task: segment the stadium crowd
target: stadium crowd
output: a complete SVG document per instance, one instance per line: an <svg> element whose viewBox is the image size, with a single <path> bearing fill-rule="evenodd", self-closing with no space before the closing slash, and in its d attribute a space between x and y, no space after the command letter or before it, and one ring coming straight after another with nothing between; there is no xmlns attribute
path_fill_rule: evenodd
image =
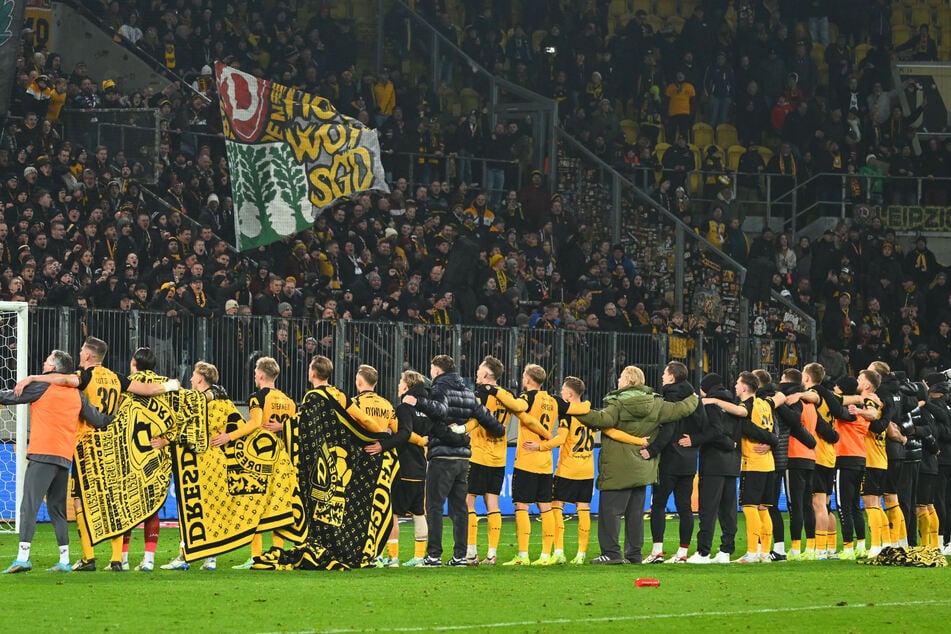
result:
<svg viewBox="0 0 951 634"><path fill-rule="evenodd" d="M546 174L531 170L531 121L487 128L484 109L458 110L458 87L480 89L480 78L454 63L445 64L439 87L395 68L358 72L355 25L332 17L330 4L323 4L305 21L283 2L267 13L245 2L217 4L198 0L186 6L165 2L88 3L120 39L182 79L157 92L125 90L109 77L90 77L84 63L34 48L32 32L24 32L9 116L0 146L4 215L0 226L2 297L41 305L151 311L205 317L240 314L314 319L373 319L438 324L468 323L625 332L680 333L692 328L649 283L654 271L635 266L636 255L609 241L549 191ZM918 145L913 133L928 120L929 96L913 81L894 87L889 66L894 55L935 61L939 48L929 24L921 24L907 42L891 47L891 7L882 1L875 16L844 3L829 16L827 3L739 2L686 3L663 19L642 10L620 25L605 2L523 2L520 16L505 3L465 2L465 28L456 28L442 2L417 2L418 11L479 64L560 102L561 125L602 159L627 174L647 173L646 189L661 204L735 259L769 275L768 286L785 294L820 323L823 362L832 379L881 359L918 377L951 365L951 294L944 269L921 236L907 252L878 217L863 225L842 223L813 242L804 236L744 233L740 224L764 200L757 174L789 175L789 186L817 173L867 175L849 181L851 202L947 205L947 181L933 180L951 176L951 136ZM215 60L330 98L341 111L378 128L391 195L361 195L322 214L309 230L253 252L234 253L234 208L211 67ZM62 136L61 120L86 109L157 107L163 134L157 152L139 146L95 146L83 135ZM736 133L735 144L743 147L736 184L726 177L725 147L708 143L698 158L695 122ZM690 203L689 173L702 168L707 201ZM404 20L387 19L387 40L396 51L406 38ZM814 188L818 199L835 201L842 191L834 175ZM145 194L139 180L155 172L160 203ZM454 285L453 253L467 272L464 288ZM907 117L899 105L900 91L915 109ZM927 177L919 200L917 182L903 177Z"/></svg>

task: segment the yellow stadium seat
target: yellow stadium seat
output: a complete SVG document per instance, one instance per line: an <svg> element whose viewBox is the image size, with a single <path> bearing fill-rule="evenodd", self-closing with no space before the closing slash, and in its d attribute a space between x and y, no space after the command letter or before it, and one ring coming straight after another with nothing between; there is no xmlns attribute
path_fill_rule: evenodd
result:
<svg viewBox="0 0 951 634"><path fill-rule="evenodd" d="M741 156L746 153L746 148L740 145L731 145L727 151L727 166L732 171L738 171L739 163Z"/></svg>
<svg viewBox="0 0 951 634"><path fill-rule="evenodd" d="M658 162L662 164L663 157L666 152L670 147L670 145L666 143L657 143L654 150L654 155Z"/></svg>
<svg viewBox="0 0 951 634"><path fill-rule="evenodd" d="M702 165L702 156L701 152L700 147L695 144L688 144L688 147L691 151L693 155L694 161L694 168L699 170Z"/></svg>
<svg viewBox="0 0 951 634"><path fill-rule="evenodd" d="M768 164L773 156L773 152L768 148L764 146L757 146L757 150L763 160L764 164Z"/></svg>
<svg viewBox="0 0 951 634"><path fill-rule="evenodd" d="M658 0L657 4L656 13L659 16L663 18L669 17L677 15L677 4L676 0Z"/></svg>
<svg viewBox="0 0 951 634"><path fill-rule="evenodd" d="M869 50L872 48L870 44L863 43L856 45L855 50L855 57L854 57L856 64L860 63L864 60L867 55Z"/></svg>
<svg viewBox="0 0 951 634"><path fill-rule="evenodd" d="M631 12L634 13L639 10L643 10L650 14L653 10L653 0L633 0L631 8Z"/></svg>
<svg viewBox="0 0 951 634"><path fill-rule="evenodd" d="M897 46L906 42L910 39L912 32L911 28L908 26L897 26L892 28L892 45Z"/></svg>
<svg viewBox="0 0 951 634"><path fill-rule="evenodd" d="M890 21L892 27L906 25L906 17L904 9L900 8L901 9L894 9L892 12Z"/></svg>
<svg viewBox="0 0 951 634"><path fill-rule="evenodd" d="M481 106L481 96L479 92L471 88L463 88L460 92L460 101L462 112L468 113L472 110L478 110Z"/></svg>
<svg viewBox="0 0 951 634"><path fill-rule="evenodd" d="M698 0L682 0L679 4L679 14L682 18L687 19L691 16L693 12L695 7L699 4Z"/></svg>
<svg viewBox="0 0 951 634"><path fill-rule="evenodd" d="M931 8L925 5L917 5L912 8L911 15L911 26L915 29L919 28L921 24L925 24L932 25L932 13Z"/></svg>
<svg viewBox="0 0 951 634"><path fill-rule="evenodd" d="M824 59L825 47L820 43L814 41L810 55L811 59L818 65L824 63Z"/></svg>
<svg viewBox="0 0 951 634"><path fill-rule="evenodd" d="M536 53L540 52L540 45L542 41L548 34L548 32L544 30L540 29L532 32L532 47L534 52Z"/></svg>
<svg viewBox="0 0 951 634"><path fill-rule="evenodd" d="M653 29L656 34L661 31L663 27L663 19L657 15L649 14L646 19L646 23L650 24Z"/></svg>
<svg viewBox="0 0 951 634"><path fill-rule="evenodd" d="M716 143L721 147L729 148L730 147L738 144L738 134L735 126L728 124L719 124L716 129Z"/></svg>
<svg viewBox="0 0 951 634"><path fill-rule="evenodd" d="M688 194L691 196L699 196L703 189L703 175L700 171L689 172L688 189Z"/></svg>
<svg viewBox="0 0 951 634"><path fill-rule="evenodd" d="M682 32L685 22L683 18L679 16L671 16L667 18L666 17L665 22L666 26L674 32L678 34Z"/></svg>
<svg viewBox="0 0 951 634"><path fill-rule="evenodd" d="M713 129L708 123L698 122L692 126L692 140L695 145L704 147L712 144L715 142Z"/></svg>
<svg viewBox="0 0 951 634"><path fill-rule="evenodd" d="M634 121L629 119L620 121L620 127L628 144L633 144L637 141L639 130L638 124Z"/></svg>

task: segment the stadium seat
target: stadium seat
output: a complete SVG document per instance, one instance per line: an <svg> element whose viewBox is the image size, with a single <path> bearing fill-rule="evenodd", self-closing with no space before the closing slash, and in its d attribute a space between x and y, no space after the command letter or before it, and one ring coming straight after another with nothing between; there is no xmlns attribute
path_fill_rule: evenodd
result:
<svg viewBox="0 0 951 634"><path fill-rule="evenodd" d="M540 53L540 45L543 39L549 35L547 31L542 29L538 29L532 33L532 47L534 53Z"/></svg>
<svg viewBox="0 0 951 634"><path fill-rule="evenodd" d="M655 33L660 32L663 28L663 19L656 15L648 14L646 21L653 28Z"/></svg>
<svg viewBox="0 0 951 634"><path fill-rule="evenodd" d="M700 195L703 190L703 174L698 171L689 172L688 185L688 195L695 197Z"/></svg>
<svg viewBox="0 0 951 634"><path fill-rule="evenodd" d="M632 0L631 12L635 13L639 10L643 10L650 14L653 10L653 5L652 7L653 0Z"/></svg>
<svg viewBox="0 0 951 634"><path fill-rule="evenodd" d="M722 148L728 148L738 144L738 134L735 126L728 124L719 124L716 129L716 143Z"/></svg>
<svg viewBox="0 0 951 634"><path fill-rule="evenodd" d="M825 60L824 53L825 55L825 47L820 43L814 42L811 49L810 56L817 66L823 64Z"/></svg>
<svg viewBox="0 0 951 634"><path fill-rule="evenodd" d="M691 151L694 157L694 161L695 169L700 169L702 166L702 155L701 150L699 146L695 144L688 144L688 147Z"/></svg>
<svg viewBox="0 0 951 634"><path fill-rule="evenodd" d="M682 31L685 23L685 20L679 16L671 16L665 19L666 26L679 35Z"/></svg>
<svg viewBox="0 0 951 634"><path fill-rule="evenodd" d="M695 145L703 147L713 144L715 141L713 128L709 124L702 122L697 122L692 127L692 140Z"/></svg>
<svg viewBox="0 0 951 634"><path fill-rule="evenodd" d="M897 26L892 28L892 46L894 47L903 44L910 39L912 32L911 28L908 26Z"/></svg>
<svg viewBox="0 0 951 634"><path fill-rule="evenodd" d="M633 145L637 141L639 130L639 126L635 121L628 119L620 120L620 127L627 142Z"/></svg>
<svg viewBox="0 0 951 634"><path fill-rule="evenodd" d="M773 156L773 152L768 148L764 146L758 146L757 149L758 152L762 158L764 163L768 165L769 162Z"/></svg>
<svg viewBox="0 0 951 634"><path fill-rule="evenodd" d="M460 92L460 99L461 109L463 113L467 113L472 110L478 110L481 106L481 95L477 90L470 88L463 88Z"/></svg>
<svg viewBox="0 0 951 634"><path fill-rule="evenodd" d="M911 13L911 25L916 31L920 26L922 24L926 24L933 25L931 8L926 5L919 5L921 4L913 6Z"/></svg>
<svg viewBox="0 0 951 634"><path fill-rule="evenodd" d="M654 150L654 155L658 162L662 164L664 154L671 146L667 143L657 143Z"/></svg>
<svg viewBox="0 0 951 634"><path fill-rule="evenodd" d="M890 22L892 27L901 26L906 25L906 16L905 12L903 8L893 10L891 15Z"/></svg>
<svg viewBox="0 0 951 634"><path fill-rule="evenodd" d="M700 3L696 0L682 0L679 4L679 15L686 20L692 15L694 8Z"/></svg>
<svg viewBox="0 0 951 634"><path fill-rule="evenodd" d="M870 44L863 43L856 45L855 50L855 54L854 58L856 65L860 64L864 60L868 53L871 48Z"/></svg>
<svg viewBox="0 0 951 634"><path fill-rule="evenodd" d="M724 20L729 26L732 32L736 32L737 16L736 11L732 4L728 8L724 15Z"/></svg>
<svg viewBox="0 0 951 634"><path fill-rule="evenodd" d="M731 145L727 151L727 166L732 171L737 171L739 166L740 159L746 151L746 147L739 145Z"/></svg>
<svg viewBox="0 0 951 634"><path fill-rule="evenodd" d="M665 18L677 15L677 0L658 0L656 10L656 15Z"/></svg>

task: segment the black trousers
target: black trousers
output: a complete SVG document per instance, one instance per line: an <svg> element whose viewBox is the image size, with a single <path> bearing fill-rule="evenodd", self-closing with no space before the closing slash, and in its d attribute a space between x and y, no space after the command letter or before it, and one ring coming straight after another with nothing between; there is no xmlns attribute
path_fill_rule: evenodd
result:
<svg viewBox="0 0 951 634"><path fill-rule="evenodd" d="M662 543L664 539L666 516L666 505L669 497L672 492L679 517L679 537L681 545L689 545L693 536L694 524L691 501L693 487L694 475L677 475L660 473L659 482L652 487L651 516L650 522L652 539L653 543Z"/></svg>
<svg viewBox="0 0 951 634"><path fill-rule="evenodd" d="M939 535L943 536L947 544L951 539L951 508L951 465L939 465L939 474L936 481L935 496L935 505L939 518Z"/></svg>
<svg viewBox="0 0 951 634"><path fill-rule="evenodd" d="M865 529L864 518L859 505L862 479L864 470L858 469L848 469L836 468L835 485L836 506L840 521L843 542L852 542L856 538L865 539Z"/></svg>
<svg viewBox="0 0 951 634"><path fill-rule="evenodd" d="M905 519L907 534L908 546L918 546L917 515L916 505L918 473L920 466L920 462L901 462L900 469L898 492L899 504Z"/></svg>
<svg viewBox="0 0 951 634"><path fill-rule="evenodd" d="M719 519L721 531L721 540L720 551L730 554L735 552L735 537L737 530L737 476L701 475L699 481L699 529L697 537L697 552L703 555L710 555L716 523Z"/></svg>
<svg viewBox="0 0 951 634"><path fill-rule="evenodd" d="M816 522L814 509L812 505L813 489L813 470L794 468L790 468L785 471L785 484L787 496L787 504L789 512L790 540L801 540L803 528L807 539L815 538Z"/></svg>
<svg viewBox="0 0 951 634"><path fill-rule="evenodd" d="M777 471L773 480L773 489L770 504L768 508L773 528L773 543L784 542L784 523L782 513L779 508L779 501L781 490L785 485L784 471ZM786 491L787 501L789 496L789 491L787 486Z"/></svg>

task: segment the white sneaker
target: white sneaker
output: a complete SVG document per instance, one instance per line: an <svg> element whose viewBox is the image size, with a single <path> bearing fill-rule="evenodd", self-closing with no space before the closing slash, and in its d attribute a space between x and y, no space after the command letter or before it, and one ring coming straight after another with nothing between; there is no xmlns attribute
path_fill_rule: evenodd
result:
<svg viewBox="0 0 951 634"><path fill-rule="evenodd" d="M664 563L669 564L681 564L687 562L687 557L684 555L676 555L676 554L671 557L665 560Z"/></svg>
<svg viewBox="0 0 951 634"><path fill-rule="evenodd" d="M708 564L712 563L711 559L709 555L702 555L698 552L696 552L692 555L686 559L686 563L691 564Z"/></svg>
<svg viewBox="0 0 951 634"><path fill-rule="evenodd" d="M664 563L664 553L654 553L649 556L643 560L643 564L657 564Z"/></svg>
<svg viewBox="0 0 951 634"><path fill-rule="evenodd" d="M758 554L758 561L761 563L772 563L773 560L769 552L763 553Z"/></svg>
<svg viewBox="0 0 951 634"><path fill-rule="evenodd" d="M949 544L942 550L942 554L946 556L951 556L951 544Z"/></svg>
<svg viewBox="0 0 951 634"><path fill-rule="evenodd" d="M736 560L736 563L744 564L755 563L760 563L761 559L760 555L755 553L747 553L742 556Z"/></svg>
<svg viewBox="0 0 951 634"><path fill-rule="evenodd" d="M731 564L730 554L722 551L719 551L712 559L712 563L719 564Z"/></svg>

